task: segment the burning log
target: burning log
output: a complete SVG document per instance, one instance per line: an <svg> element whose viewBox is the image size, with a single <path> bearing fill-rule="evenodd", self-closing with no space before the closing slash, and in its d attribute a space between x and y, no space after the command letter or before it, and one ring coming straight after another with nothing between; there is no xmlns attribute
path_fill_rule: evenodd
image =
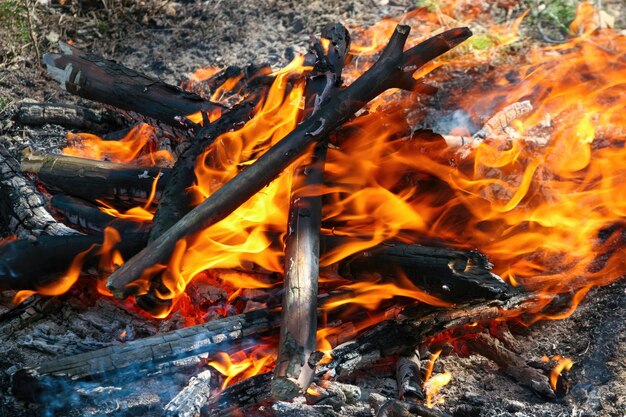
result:
<svg viewBox="0 0 626 417"><path fill-rule="evenodd" d="M16 120L21 124L33 126L41 126L47 124L56 124L64 127L91 131L96 132L104 131L105 126L117 125L116 121L112 118L104 116L88 108L74 105L43 103L27 103L20 103L19 109L16 115Z"/></svg>
<svg viewBox="0 0 626 417"><path fill-rule="evenodd" d="M209 399L211 386L211 370L206 370L191 378L189 384L168 403L164 409L166 417L195 417L200 415L200 410Z"/></svg>
<svg viewBox="0 0 626 417"><path fill-rule="evenodd" d="M492 266L484 255L476 251L465 251L416 245L390 243L380 245L349 257L340 264L339 273L344 277L355 280L377 273L387 278L407 277L413 284L446 301L461 303L480 299L509 298L513 293L513 288L490 270Z"/></svg>
<svg viewBox="0 0 626 417"><path fill-rule="evenodd" d="M3 220L6 224L6 230L15 235L22 237L42 232L49 235L74 235L78 232L56 221L45 208L45 202L32 183L21 175L18 163L2 144L0 144L0 190L3 197L0 206L0 211Z"/></svg>
<svg viewBox="0 0 626 417"><path fill-rule="evenodd" d="M54 360L39 365L33 368L25 368L15 373L12 378L13 393L18 398L31 401L38 401L46 390L61 389L68 381L84 378L93 379L107 376L121 379L159 370L168 366L175 367L181 359L232 349L236 342L242 342L245 338L265 334L279 325L278 314L267 310L259 310L208 322L200 325L180 329L164 334L128 342L123 344Z"/></svg>
<svg viewBox="0 0 626 417"><path fill-rule="evenodd" d="M54 213L63 216L64 223L88 232L95 232L102 233L108 225L123 233L129 232L131 233L148 232L151 223L138 222L122 218L115 217L102 211L99 207L77 198L61 194L58 194L53 196L50 202L51 207Z"/></svg>
<svg viewBox="0 0 626 417"><path fill-rule="evenodd" d="M514 379L522 385L527 387L540 396L544 398L552 400L556 399L556 395L551 386L548 377L541 371L528 365L524 359L518 354L504 347L499 340L483 333L480 333L471 338L468 342L469 347L475 352L495 362L501 369L505 373Z"/></svg>
<svg viewBox="0 0 626 417"><path fill-rule="evenodd" d="M317 302L319 267L321 212L322 196L309 196L301 194L307 187L322 184L327 145L324 141L316 145L310 162L303 166L295 168L289 215L288 231L285 243L285 268L282 323L281 328L278 354L272 386L272 393L277 399L288 400L305 392L313 379L315 363L311 363L311 354L315 351L317 324ZM351 40L348 31L340 24L326 26L322 31L322 37L330 41L327 55L324 54L319 41L313 43L318 47L316 69L322 74L312 78L307 86L309 101L314 101L311 118L315 114L320 104L330 99L341 84L341 73ZM325 71L321 71L324 66L330 67Z"/></svg>
<svg viewBox="0 0 626 417"><path fill-rule="evenodd" d="M412 88L416 83L411 74L428 61L446 52L469 37L472 33L466 28L457 28L442 33L404 52L403 48L410 30L408 26L398 25L390 40L378 61L366 72L348 87L337 94L321 106L315 116L304 121L294 130L247 168L221 187L206 200L191 211L167 231L158 241L154 241L110 276L108 286L115 296L122 298L131 294L138 286L128 286L140 277L145 270L151 266L167 260L173 251L178 241L221 220L246 201L271 181L314 143L318 143L328 138L329 134L373 98L390 88Z"/></svg>
<svg viewBox="0 0 626 417"><path fill-rule="evenodd" d="M42 58L47 67L48 74L60 84L62 88L83 98L99 102L112 107L129 118L138 122L144 122L160 128L167 132L185 131L180 121L183 117L200 112L210 114L222 112L224 106L204 100L197 95L139 73L114 62L83 52L61 41L60 48L63 54L47 54Z"/></svg>
<svg viewBox="0 0 626 417"><path fill-rule="evenodd" d="M26 152L21 165L21 171L35 174L46 185L53 189L60 190L70 195L94 202L100 199L107 199L129 204L145 203L150 197L155 180L158 177L154 200L158 201L159 196L170 176L170 170L166 168L150 167L134 167L123 164L88 159L62 155L56 155L34 152Z"/></svg>
<svg viewBox="0 0 626 417"><path fill-rule="evenodd" d="M206 417L227 417L239 410L244 411L252 406L266 402L271 398L271 394L270 383L272 379L272 373L268 372L252 376L225 389L217 398L213 399L201 409L201 416Z"/></svg>
<svg viewBox="0 0 626 417"><path fill-rule="evenodd" d="M23 239L7 242L0 246L0 289L27 290L35 291L57 281L61 275L67 271L78 254L88 251L83 260L83 269L97 265L100 257L97 252L96 247L102 245L104 239L103 235L93 236L75 234L73 235L40 236L35 239ZM131 256L145 246L147 238L147 233L126 233L123 240L116 245L115 249L119 250L123 257Z"/></svg>

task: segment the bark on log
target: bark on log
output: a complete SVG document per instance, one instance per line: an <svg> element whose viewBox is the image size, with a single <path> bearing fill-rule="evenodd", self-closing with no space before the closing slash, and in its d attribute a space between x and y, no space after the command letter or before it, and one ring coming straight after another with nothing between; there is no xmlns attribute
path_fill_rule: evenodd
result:
<svg viewBox="0 0 626 417"><path fill-rule="evenodd" d="M173 134L184 132L185 126L180 122L181 118L201 111L206 113L221 112L224 106L206 101L197 95L139 73L115 62L81 51L65 43L60 43L61 54L46 54L43 58L49 75L61 84L62 88L81 97L108 105L133 120L150 124Z"/></svg>
<svg viewBox="0 0 626 417"><path fill-rule="evenodd" d="M500 368L505 373L522 385L530 388L533 392L542 397L551 400L556 399L556 395L550 385L548 377L541 371L528 365L524 359L518 354L509 350L502 345L499 340L481 332L468 340L468 346L476 353L495 362Z"/></svg>
<svg viewBox="0 0 626 417"><path fill-rule="evenodd" d="M285 268L282 322L279 343L278 355L272 383L272 393L275 398L283 400L290 400L296 396L304 393L313 380L315 364L310 361L311 354L315 352L317 325L317 302L319 267L321 214L322 196L306 196L306 187L322 185L327 145L324 141L316 145L311 158L304 166L296 167L293 177L287 236L285 243ZM341 82L341 74L350 44L349 32L340 24L331 24L322 29L322 37L330 41L327 54L324 54L319 41L315 41L317 61L314 71L319 74L309 79L305 95L308 99L311 116L315 115L320 105L334 95Z"/></svg>
<svg viewBox="0 0 626 417"><path fill-rule="evenodd" d="M0 142L0 211L4 232L8 232L19 237L24 237L42 233L50 235L76 235L78 232L56 221L45 208L45 202L32 183L21 175L18 163Z"/></svg>
<svg viewBox="0 0 626 417"><path fill-rule="evenodd" d="M189 384L180 391L164 408L165 413L165 417L199 417L201 409L210 397L211 391L211 370L206 370L191 378Z"/></svg>
<svg viewBox="0 0 626 417"><path fill-rule="evenodd" d="M248 337L261 335L270 331L279 325L279 314L265 310L260 310L208 322L200 325L180 329L161 335L154 336L110 347L50 361L31 368L21 369L12 376L13 394L21 400L38 401L46 390L60 389L71 380L86 378L112 377L120 381L153 371L163 365L176 366L175 362L181 359L204 354L213 354L219 351L227 351L236 347L236 343Z"/></svg>
<svg viewBox="0 0 626 417"><path fill-rule="evenodd" d="M98 200L109 200L126 205L138 205L146 202L150 196L155 178L159 177L156 187L156 193L153 201L158 202L161 192L169 180L170 170L166 168L150 167L135 167L117 163L101 161L62 155L57 155L34 152L29 152L24 155L21 166L22 171L34 174L47 186L54 190L59 190L69 195L94 202Z"/></svg>
<svg viewBox="0 0 626 417"><path fill-rule="evenodd" d="M111 117L107 117L90 109L81 106L61 104L43 103L30 103L26 102L19 105L19 109L16 115L16 120L23 125L40 126L47 124L56 124L68 128L86 130L92 132L103 132L112 126L117 126L120 124Z"/></svg>
<svg viewBox="0 0 626 417"><path fill-rule="evenodd" d="M126 263L109 277L108 286L116 297L123 298L138 290L137 286L128 285L138 279L147 268L158 263L167 261L179 240L210 226L221 220L259 191L286 168L312 144L327 139L330 133L348 119L369 101L390 88L412 88L416 83L411 74L425 63L446 52L469 37L472 33L466 28L457 28L442 33L404 52L403 48L410 30L408 26L398 25L390 40L379 59L371 68L348 87L321 106L316 116L305 121L246 169L224 185L201 204L195 208L167 231L160 240L151 243L141 252Z"/></svg>

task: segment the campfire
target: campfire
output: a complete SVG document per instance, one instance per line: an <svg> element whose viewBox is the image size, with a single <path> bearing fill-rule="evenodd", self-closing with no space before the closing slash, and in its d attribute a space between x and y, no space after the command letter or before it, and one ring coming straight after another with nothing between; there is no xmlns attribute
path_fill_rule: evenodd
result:
<svg viewBox="0 0 626 417"><path fill-rule="evenodd" d="M255 63L244 67L200 68L176 87L61 41L58 52L42 56L48 75L69 93L105 106L109 114L67 104L24 103L15 117L22 125L52 123L72 127L62 153L25 150L19 162L0 144L1 178L7 227L12 235L0 244L0 289L11 292L14 306L1 320L11 319L34 307L77 301L110 306L100 322L114 321L119 308L143 324L116 329L116 339L76 349L69 343L64 355L11 369L10 391L18 401L61 409L76 409L102 395L112 399L128 395L127 385L143 381L165 391L173 378L184 379L184 387L172 393L155 416L308 415L445 416L445 388L456 376L439 365L444 356L481 356L542 402L561 401L571 393L567 373L577 365L565 351L532 358L515 336L537 322L569 318L591 289L618 282L626 273L624 254L626 203L622 190L625 171L626 36L604 26L592 4L581 3L566 42L510 54L525 14L502 25L493 25L478 35L446 18L446 10L418 9L367 28L350 30L340 23L328 23L307 49L281 69ZM368 374L390 375L392 386L377 387L365 382ZM119 124L122 118L128 122L118 131L94 133L101 124ZM469 402L453 414L473 415Z"/></svg>

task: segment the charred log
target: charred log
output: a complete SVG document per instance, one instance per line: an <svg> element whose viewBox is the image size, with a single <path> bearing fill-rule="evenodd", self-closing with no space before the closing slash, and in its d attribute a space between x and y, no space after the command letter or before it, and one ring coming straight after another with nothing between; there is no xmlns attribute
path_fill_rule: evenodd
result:
<svg viewBox="0 0 626 417"><path fill-rule="evenodd" d="M137 286L128 285L137 280L148 267L168 259L179 240L191 235L221 220L246 201L271 181L314 143L318 143L328 138L331 132L342 124L369 101L390 88L412 88L416 84L411 74L425 63L446 52L469 37L472 33L466 28L457 28L442 33L404 52L403 48L410 30L408 26L398 25L390 40L378 61L356 81L321 106L315 116L305 121L247 168L223 186L169 229L158 241L154 241L141 252L126 263L109 277L108 286L116 297L124 298L137 290Z"/></svg>
<svg viewBox="0 0 626 417"><path fill-rule="evenodd" d="M271 397L270 383L272 378L272 373L264 373L250 377L227 388L215 399L211 401L202 408L201 416L222 417L228 417L238 410L245 411L251 407L268 401Z"/></svg>
<svg viewBox="0 0 626 417"><path fill-rule="evenodd" d="M176 367L176 361L203 354L211 354L236 348L236 342L240 342L249 337L261 335L270 331L279 324L279 315L273 312L260 310L209 322L199 325L180 329L164 334L128 342L123 344L50 361L31 368L22 369L14 374L12 380L13 393L17 398L33 401L40 401L45 390L62 389L70 380L108 377L119 381L165 368L169 366Z"/></svg>
<svg viewBox="0 0 626 417"><path fill-rule="evenodd" d="M103 242L103 236L70 235L48 236L43 235L33 239L23 239L7 242L0 246L0 289L27 290L35 291L58 280L61 275L66 272L78 254L89 250L83 261L83 269L87 269L98 264L99 258L97 249ZM123 240L114 247L126 258L132 256L145 246L147 239L147 233L140 233L134 234L126 233Z"/></svg>
<svg viewBox="0 0 626 417"><path fill-rule="evenodd" d="M98 200L109 200L128 205L134 205L144 203L149 199L155 179L158 178L155 196L153 201L158 202L161 192L170 178L170 170L166 168L148 167L134 167L122 164L61 155L55 155L31 152L25 154L21 166L22 171L35 174L40 181L53 190L58 190L75 197L94 202Z"/></svg>
<svg viewBox="0 0 626 417"><path fill-rule="evenodd" d="M78 232L56 221L45 208L45 202L33 184L21 175L18 163L0 142L0 212L4 231L20 237L42 233L50 235L74 235Z"/></svg>
<svg viewBox="0 0 626 417"><path fill-rule="evenodd" d="M446 301L460 303L480 299L509 298L514 292L514 288L490 271L492 266L484 255L476 251L466 251L407 244L382 244L370 249L353 255L340 264L340 275L356 280L379 273L383 278L395 278L405 276L416 286Z"/></svg>
<svg viewBox="0 0 626 417"><path fill-rule="evenodd" d="M112 126L116 126L119 124L114 118L105 116L85 107L73 105L45 103L21 103L18 111L16 115L16 120L23 125L40 126L47 124L54 124L73 129L87 130L93 132L103 132Z"/></svg>
<svg viewBox="0 0 626 417"><path fill-rule="evenodd" d="M50 76L61 84L61 88L86 99L96 101L112 107L133 120L150 124L172 133L185 130L180 120L186 116L200 112L208 113L221 112L223 107L218 104L206 101L197 95L139 73L115 62L81 51L74 47L64 43L59 43L63 54L46 54L43 59Z"/></svg>
<svg viewBox="0 0 626 417"><path fill-rule="evenodd" d="M288 400L305 392L313 378L316 363L312 363L310 356L315 351L317 326L317 304L322 196L306 196L306 187L322 185L327 146L324 141L315 146L311 160L304 165L295 169L290 204L288 231L285 243L285 268L282 322L279 343L278 355L272 385L272 393L277 399ZM316 71L321 74L308 80L306 96L313 116L321 104L334 95L341 82L341 73L350 43L349 32L339 23L323 28L322 37L330 41L327 55L324 54L319 41L313 43L316 54Z"/></svg>
<svg viewBox="0 0 626 417"><path fill-rule="evenodd" d="M110 226L122 233L138 233L143 232L148 233L150 227L150 223L138 222L116 217L106 213L98 207L83 200L62 194L58 194L51 197L50 204L53 213L61 217L66 224L84 231L88 233L102 233L106 227Z"/></svg>
<svg viewBox="0 0 626 417"><path fill-rule="evenodd" d="M498 339L491 337L484 333L480 333L471 338L468 342L470 349L484 357L489 359L496 363L502 371L522 385L527 387L540 396L547 399L553 400L557 397L550 385L548 377L541 371L528 365L524 359L518 354L508 349L502 345Z"/></svg>
<svg viewBox="0 0 626 417"><path fill-rule="evenodd" d="M399 358L396 364L396 378L398 390L398 398L401 400L405 400L405 398L412 398L422 400L425 398L422 388L423 382L421 376L420 360L418 355L415 354L411 356L403 356Z"/></svg>

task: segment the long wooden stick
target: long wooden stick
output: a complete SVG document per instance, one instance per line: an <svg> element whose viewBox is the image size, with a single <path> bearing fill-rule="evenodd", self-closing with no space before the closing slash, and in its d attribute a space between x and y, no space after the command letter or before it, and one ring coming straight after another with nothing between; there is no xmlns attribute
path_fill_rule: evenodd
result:
<svg viewBox="0 0 626 417"><path fill-rule="evenodd" d="M289 400L305 392L313 379L315 364L309 360L316 347L317 317L317 302L319 267L321 215L322 196L306 196L306 187L322 185L327 145L324 141L317 144L313 152L311 160L295 169L292 187L287 237L285 243L285 266L282 320L277 361L272 382L272 393L275 398ZM316 39L313 44L314 54L317 62L314 70L318 75L309 78L305 94L312 118L321 104L333 96L340 85L342 68L349 49L350 39L348 31L340 24L331 24L322 29L322 37L330 41L327 54Z"/></svg>
<svg viewBox="0 0 626 417"><path fill-rule="evenodd" d="M112 61L87 53L65 43L59 43L63 54L46 54L43 58L50 76L60 83L62 88L81 97L111 106L131 119L153 125L172 133L184 133L185 127L180 123L180 118L202 111L207 113L221 112L224 106L206 101L199 96L145 75Z"/></svg>
<svg viewBox="0 0 626 417"><path fill-rule="evenodd" d="M446 52L472 35L468 28L458 28L446 31L404 52L403 48L411 28L399 24L378 61L365 73L353 83L321 106L316 116L306 120L262 156L254 163L225 184L200 205L195 208L172 227L158 240L153 242L111 275L108 281L108 287L117 298L124 298L138 290L137 286L127 285L137 280L148 267L168 260L178 241L214 224L223 219L268 184L313 144L326 139L331 132L346 121L369 101L390 88L411 88L416 84L412 75L420 66Z"/></svg>

